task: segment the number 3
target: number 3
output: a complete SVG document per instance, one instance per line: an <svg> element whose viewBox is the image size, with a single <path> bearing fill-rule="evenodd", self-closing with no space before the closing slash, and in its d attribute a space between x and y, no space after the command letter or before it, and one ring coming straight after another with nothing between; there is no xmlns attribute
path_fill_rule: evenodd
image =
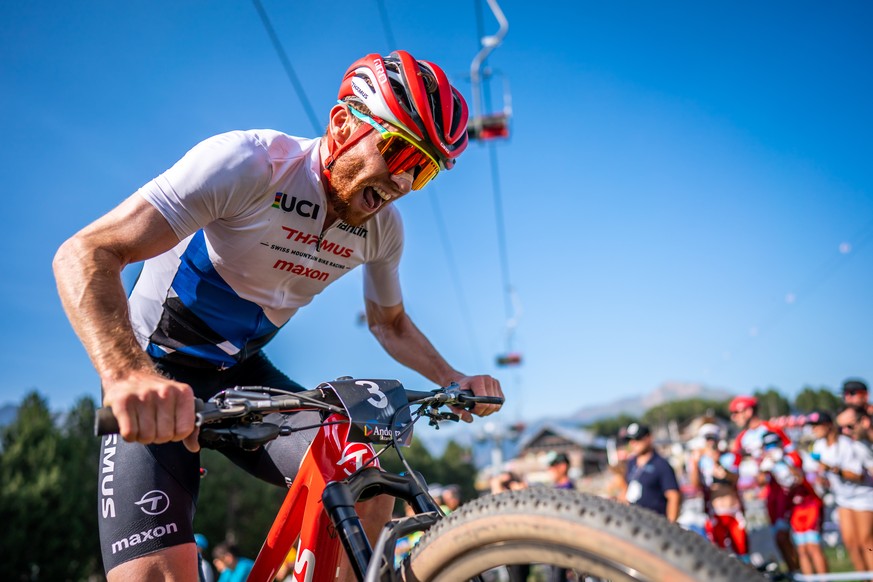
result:
<svg viewBox="0 0 873 582"><path fill-rule="evenodd" d="M388 405L388 400L386 396L375 383L368 381L357 381L356 384L367 388L368 392L374 395L366 401L377 408L382 409L386 408Z"/></svg>

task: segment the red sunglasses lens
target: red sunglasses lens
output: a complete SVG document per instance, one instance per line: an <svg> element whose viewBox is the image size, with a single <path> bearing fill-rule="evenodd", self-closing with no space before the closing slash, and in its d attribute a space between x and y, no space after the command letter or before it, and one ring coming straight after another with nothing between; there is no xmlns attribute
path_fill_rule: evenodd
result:
<svg viewBox="0 0 873 582"><path fill-rule="evenodd" d="M412 144L402 138L395 136L390 136L383 144L380 148L380 152L385 160L389 170L393 174L402 173L422 164L428 162L427 156Z"/></svg>

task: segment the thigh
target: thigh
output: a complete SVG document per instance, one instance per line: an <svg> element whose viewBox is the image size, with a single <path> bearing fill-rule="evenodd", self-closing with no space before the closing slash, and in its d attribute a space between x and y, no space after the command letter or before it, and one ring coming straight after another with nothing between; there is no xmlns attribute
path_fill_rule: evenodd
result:
<svg viewBox="0 0 873 582"><path fill-rule="evenodd" d="M158 445L145 445L125 442L115 434L102 438L98 482L99 509L98 515L101 550L106 571L130 560L170 547L193 542L193 518L199 483L199 455L188 451L181 442Z"/></svg>
<svg viewBox="0 0 873 582"><path fill-rule="evenodd" d="M224 447L219 450L233 462L255 476L267 482L280 486L286 487L293 481L302 460L321 423L321 414L316 411L305 411L286 415L278 414L266 415L264 421L292 427L295 431L291 435L274 440L255 451L247 451L237 448ZM235 386L262 386L297 392L305 389L273 365L263 353L259 353L237 366L223 381L223 389Z"/></svg>
<svg viewBox="0 0 873 582"><path fill-rule="evenodd" d="M857 542L857 526L853 510L843 507L839 507L838 511L840 532L843 539L844 544L849 545L855 545Z"/></svg>
<svg viewBox="0 0 873 582"><path fill-rule="evenodd" d="M869 548L871 540L873 540L873 511L854 511L854 517L856 525L856 532L860 542L862 542L867 549L873 550Z"/></svg>

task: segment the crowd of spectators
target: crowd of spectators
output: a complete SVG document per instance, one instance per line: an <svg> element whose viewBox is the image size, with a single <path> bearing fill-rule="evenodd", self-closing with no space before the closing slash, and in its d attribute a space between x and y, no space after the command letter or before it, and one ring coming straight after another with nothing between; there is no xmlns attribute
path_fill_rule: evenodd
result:
<svg viewBox="0 0 873 582"><path fill-rule="evenodd" d="M842 391L843 403L839 410L822 410L795 416L789 426L761 418L755 396L738 396L729 403L730 421L712 416L699 418L693 435L680 443L657 438L651 427L636 422L619 431L617 461L610 466L607 480L602 482L599 494L653 511L709 538L716 545L755 565L772 558L791 572L810 574L828 573L829 567L823 545L839 546L845 552L857 572L873 572L873 428L867 383L855 379L844 382ZM554 487L574 488L573 470L566 454L553 452L544 461ZM526 487L525 476L506 471L491 478L492 494ZM830 535L825 545L823 530ZM771 549L775 555L764 556Z"/></svg>
<svg viewBox="0 0 873 582"><path fill-rule="evenodd" d="M673 518L669 506L678 488L683 494L683 526L699 531L716 545L737 555L740 560L751 561L748 512L752 511L757 525L767 525L779 561L791 572L826 574L830 569L823 548L822 532L829 525L857 572L873 572L873 461L871 411L866 382L850 379L843 384L843 404L839 410L822 410L798 416L788 429L760 417L755 396L739 396L730 401L730 424L714 417L702 418L693 438L681 443L662 443L667 463L654 464L643 455L650 448L650 428L633 423L617 436L622 445L610 496L628 503L634 503ZM650 466L648 477L642 477L640 466Z"/></svg>

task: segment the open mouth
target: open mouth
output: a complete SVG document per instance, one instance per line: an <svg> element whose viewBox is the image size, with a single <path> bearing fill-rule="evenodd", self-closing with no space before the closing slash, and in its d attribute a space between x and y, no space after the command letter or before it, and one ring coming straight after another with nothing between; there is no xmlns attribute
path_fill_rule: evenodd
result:
<svg viewBox="0 0 873 582"><path fill-rule="evenodd" d="M370 212L373 212L379 209L388 199L386 194L373 187L367 186L363 192L363 204L365 209Z"/></svg>

